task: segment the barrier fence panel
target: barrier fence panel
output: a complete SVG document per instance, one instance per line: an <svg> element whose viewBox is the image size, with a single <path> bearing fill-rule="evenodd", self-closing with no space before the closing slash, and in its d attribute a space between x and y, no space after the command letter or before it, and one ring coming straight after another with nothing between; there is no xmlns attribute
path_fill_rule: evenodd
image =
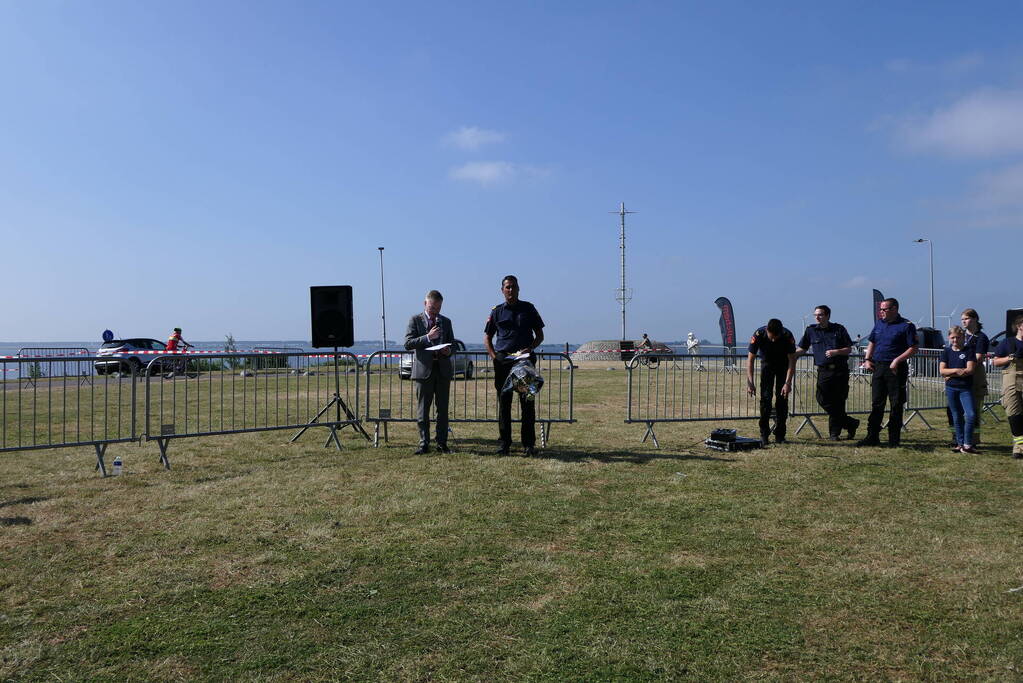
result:
<svg viewBox="0 0 1023 683"><path fill-rule="evenodd" d="M909 361L911 369L909 381L907 410L911 413L907 423L918 416L930 428L920 410L947 408L944 379L939 375L941 349L920 349ZM1001 370L992 366L990 357L984 361L987 390L983 405L978 406L978 413L988 412L995 421L1001 421L992 408L1000 403L1002 384L1002 375Z"/></svg>
<svg viewBox="0 0 1023 683"><path fill-rule="evenodd" d="M643 441L651 437L655 445L659 446L654 429L656 423L759 419L760 380L758 367L752 368L758 395L752 398L747 391L747 356L703 353L699 355L684 354L649 356L637 356L627 363L628 379L628 402L626 423L640 423L646 425ZM804 355L797 360L789 402L789 418L804 418L795 433L808 426L820 437L820 433L812 418L827 418L816 399L817 372L812 355ZM863 361L862 354L853 354L846 361L850 368L849 391L846 407L847 414L869 414L871 407L871 373L859 367ZM910 396L916 390L918 405L911 404L911 411L944 407L944 396L942 388L941 402L936 404L929 360L925 360L911 381Z"/></svg>
<svg viewBox="0 0 1023 683"><path fill-rule="evenodd" d="M941 377L939 369L941 349L919 349L915 355L908 360L909 370L909 376L907 386L906 424L918 417L928 428L932 428L920 411L931 409L944 409L947 405L944 378Z"/></svg>
<svg viewBox="0 0 1023 683"><path fill-rule="evenodd" d="M746 356L701 353L700 355L639 355L627 362L627 412L626 423L642 423L646 425L643 441L650 437L659 448L654 428L655 423L737 419L751 419L759 416L758 398L748 396L746 389Z"/></svg>
<svg viewBox="0 0 1023 683"><path fill-rule="evenodd" d="M411 352L390 350L374 352L365 365L365 421L374 423L374 444L379 445L381 429L386 442L388 424L398 422L415 423L417 414L416 383L411 380ZM491 360L484 351L459 351L451 355L455 376L450 388L449 419L450 423L494 423L498 422L497 399ZM544 379L544 387L536 397L536 421L540 424L540 443L546 447L554 423L574 423L574 366L566 353L537 353L537 368ZM512 421L520 422L518 401L513 401Z"/></svg>
<svg viewBox="0 0 1023 683"><path fill-rule="evenodd" d="M997 414L993 411L993 407L1000 405L1003 386L1003 378L1002 369L994 367L990 356L985 362L987 386L987 394L980 412L987 412L997 422L1001 421Z"/></svg>
<svg viewBox="0 0 1023 683"><path fill-rule="evenodd" d="M823 436L812 419L823 418L825 422L827 415L817 401L817 389L818 369L815 364L812 354L806 354L797 360L789 403L790 416L804 419L793 433L798 434L808 425L818 437ZM852 354L843 361L849 365L849 391L844 412L850 415L861 414L869 414L871 410L871 381L872 373L860 367L863 362L863 354Z"/></svg>
<svg viewBox="0 0 1023 683"><path fill-rule="evenodd" d="M92 372L94 357L89 356L0 358L0 452L76 446L94 446L97 458L97 468L105 475L106 471L103 457L108 444L138 440L139 419L136 383L134 375L122 377L102 376L87 384L81 383L81 377Z"/></svg>
<svg viewBox="0 0 1023 683"><path fill-rule="evenodd" d="M196 355L178 352L165 352L149 363L145 372L145 439L158 442L162 462L168 469L167 447L170 439L211 435L289 429L302 429L292 440L297 439L308 427L327 427L330 431L326 445L332 442L341 449L336 430L350 426L368 439L358 419L359 361L348 352L330 353L225 353Z"/></svg>
<svg viewBox="0 0 1023 683"><path fill-rule="evenodd" d="M18 352L18 357L31 357L36 358L45 357L68 358L74 357L74 360L48 368L52 372L51 376L77 376L80 384L91 384L94 368L92 362L88 363L86 368L82 370L82 356L92 356L93 352L83 347L22 347ZM35 380L31 378L25 381L27 385Z"/></svg>

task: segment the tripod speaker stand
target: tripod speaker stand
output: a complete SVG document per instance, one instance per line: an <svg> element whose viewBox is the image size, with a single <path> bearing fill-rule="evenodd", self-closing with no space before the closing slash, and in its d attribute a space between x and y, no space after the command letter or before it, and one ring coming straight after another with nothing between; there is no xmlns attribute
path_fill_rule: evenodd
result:
<svg viewBox="0 0 1023 683"><path fill-rule="evenodd" d="M344 450L337 434L338 430L350 426L362 434L367 441L372 440L362 426L360 422L341 397L338 361L338 347L335 346L333 355L334 366L335 391L330 399L320 410L315 417L306 424L289 442L295 442L307 430L312 426L318 424L319 419L333 407L335 411L335 420L328 424L330 433L323 447L327 447L333 440L338 450ZM343 410L348 422L342 425L341 414Z"/></svg>

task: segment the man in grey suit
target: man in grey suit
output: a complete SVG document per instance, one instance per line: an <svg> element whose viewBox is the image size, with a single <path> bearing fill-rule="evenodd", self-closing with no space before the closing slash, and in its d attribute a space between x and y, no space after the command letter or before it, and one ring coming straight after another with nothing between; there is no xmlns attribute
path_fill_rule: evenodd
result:
<svg viewBox="0 0 1023 683"><path fill-rule="evenodd" d="M419 446L414 454L421 455L429 452L430 436L430 408L435 399L437 408L436 435L437 449L443 453L450 453L447 443L450 383L453 376L453 368L450 357L454 347L455 339L450 319L440 315L443 299L440 291L432 290L425 295L424 312L410 317L405 338L405 349L414 351L411 377L417 383L417 421L420 437ZM451 344L434 352L427 349L440 344Z"/></svg>

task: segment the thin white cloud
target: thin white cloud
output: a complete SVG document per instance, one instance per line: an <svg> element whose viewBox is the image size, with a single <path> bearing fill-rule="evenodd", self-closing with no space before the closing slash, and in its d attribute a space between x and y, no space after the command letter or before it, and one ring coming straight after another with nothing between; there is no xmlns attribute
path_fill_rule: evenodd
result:
<svg viewBox="0 0 1023 683"><path fill-rule="evenodd" d="M497 131L484 129L473 126L462 126L458 130L450 132L443 137L446 144L465 150L475 151L486 145L503 142L507 137L504 133Z"/></svg>
<svg viewBox="0 0 1023 683"><path fill-rule="evenodd" d="M517 172L514 164L504 161L478 161L467 163L451 170L449 174L451 178L462 181L473 182L486 186L494 185L507 182L514 178Z"/></svg>
<svg viewBox="0 0 1023 683"><path fill-rule="evenodd" d="M905 58L895 58L886 62L884 66L886 70L892 73L902 75L908 75L912 74L949 77L958 77L969 73L983 66L985 62L983 55L974 52L963 54L941 62L918 62Z"/></svg>
<svg viewBox="0 0 1023 683"><path fill-rule="evenodd" d="M537 179L551 176L551 170L544 167L501 161L476 161L466 163L449 171L449 177L456 180L476 183L485 186L492 186L507 183L519 178L528 179Z"/></svg>
<svg viewBox="0 0 1023 683"><path fill-rule="evenodd" d="M862 288L868 286L871 281L867 276L861 275L857 275L842 283L842 288L855 289Z"/></svg>
<svg viewBox="0 0 1023 683"><path fill-rule="evenodd" d="M905 124L902 131L906 142L912 148L960 157L989 157L1023 153L1023 91L1008 91L984 90L969 95L921 120Z"/></svg>
<svg viewBox="0 0 1023 683"><path fill-rule="evenodd" d="M914 63L910 60L902 58L893 59L886 62L885 67L889 72L901 74L911 72L914 68Z"/></svg>
<svg viewBox="0 0 1023 683"><path fill-rule="evenodd" d="M977 53L969 53L948 61L941 65L941 68L946 74L956 76L968 73L980 67L984 64L984 57Z"/></svg>
<svg viewBox="0 0 1023 683"><path fill-rule="evenodd" d="M979 176L976 180L974 192L966 204L966 225L976 228L1023 228L1023 162Z"/></svg>
<svg viewBox="0 0 1023 683"><path fill-rule="evenodd" d="M978 191L976 197L976 203L983 208L1018 207L1023 208L1023 162L994 172L982 175L978 180Z"/></svg>

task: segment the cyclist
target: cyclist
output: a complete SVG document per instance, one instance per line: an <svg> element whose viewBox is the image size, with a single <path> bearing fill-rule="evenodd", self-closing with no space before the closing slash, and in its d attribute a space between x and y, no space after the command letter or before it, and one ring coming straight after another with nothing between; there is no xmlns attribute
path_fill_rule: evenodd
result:
<svg viewBox="0 0 1023 683"><path fill-rule="evenodd" d="M194 346L182 338L182 329L176 326L168 339L166 347L166 351L183 351ZM173 377L177 374L184 374L187 366L187 361L182 359L180 363L173 363L171 372L167 373L164 377Z"/></svg>

